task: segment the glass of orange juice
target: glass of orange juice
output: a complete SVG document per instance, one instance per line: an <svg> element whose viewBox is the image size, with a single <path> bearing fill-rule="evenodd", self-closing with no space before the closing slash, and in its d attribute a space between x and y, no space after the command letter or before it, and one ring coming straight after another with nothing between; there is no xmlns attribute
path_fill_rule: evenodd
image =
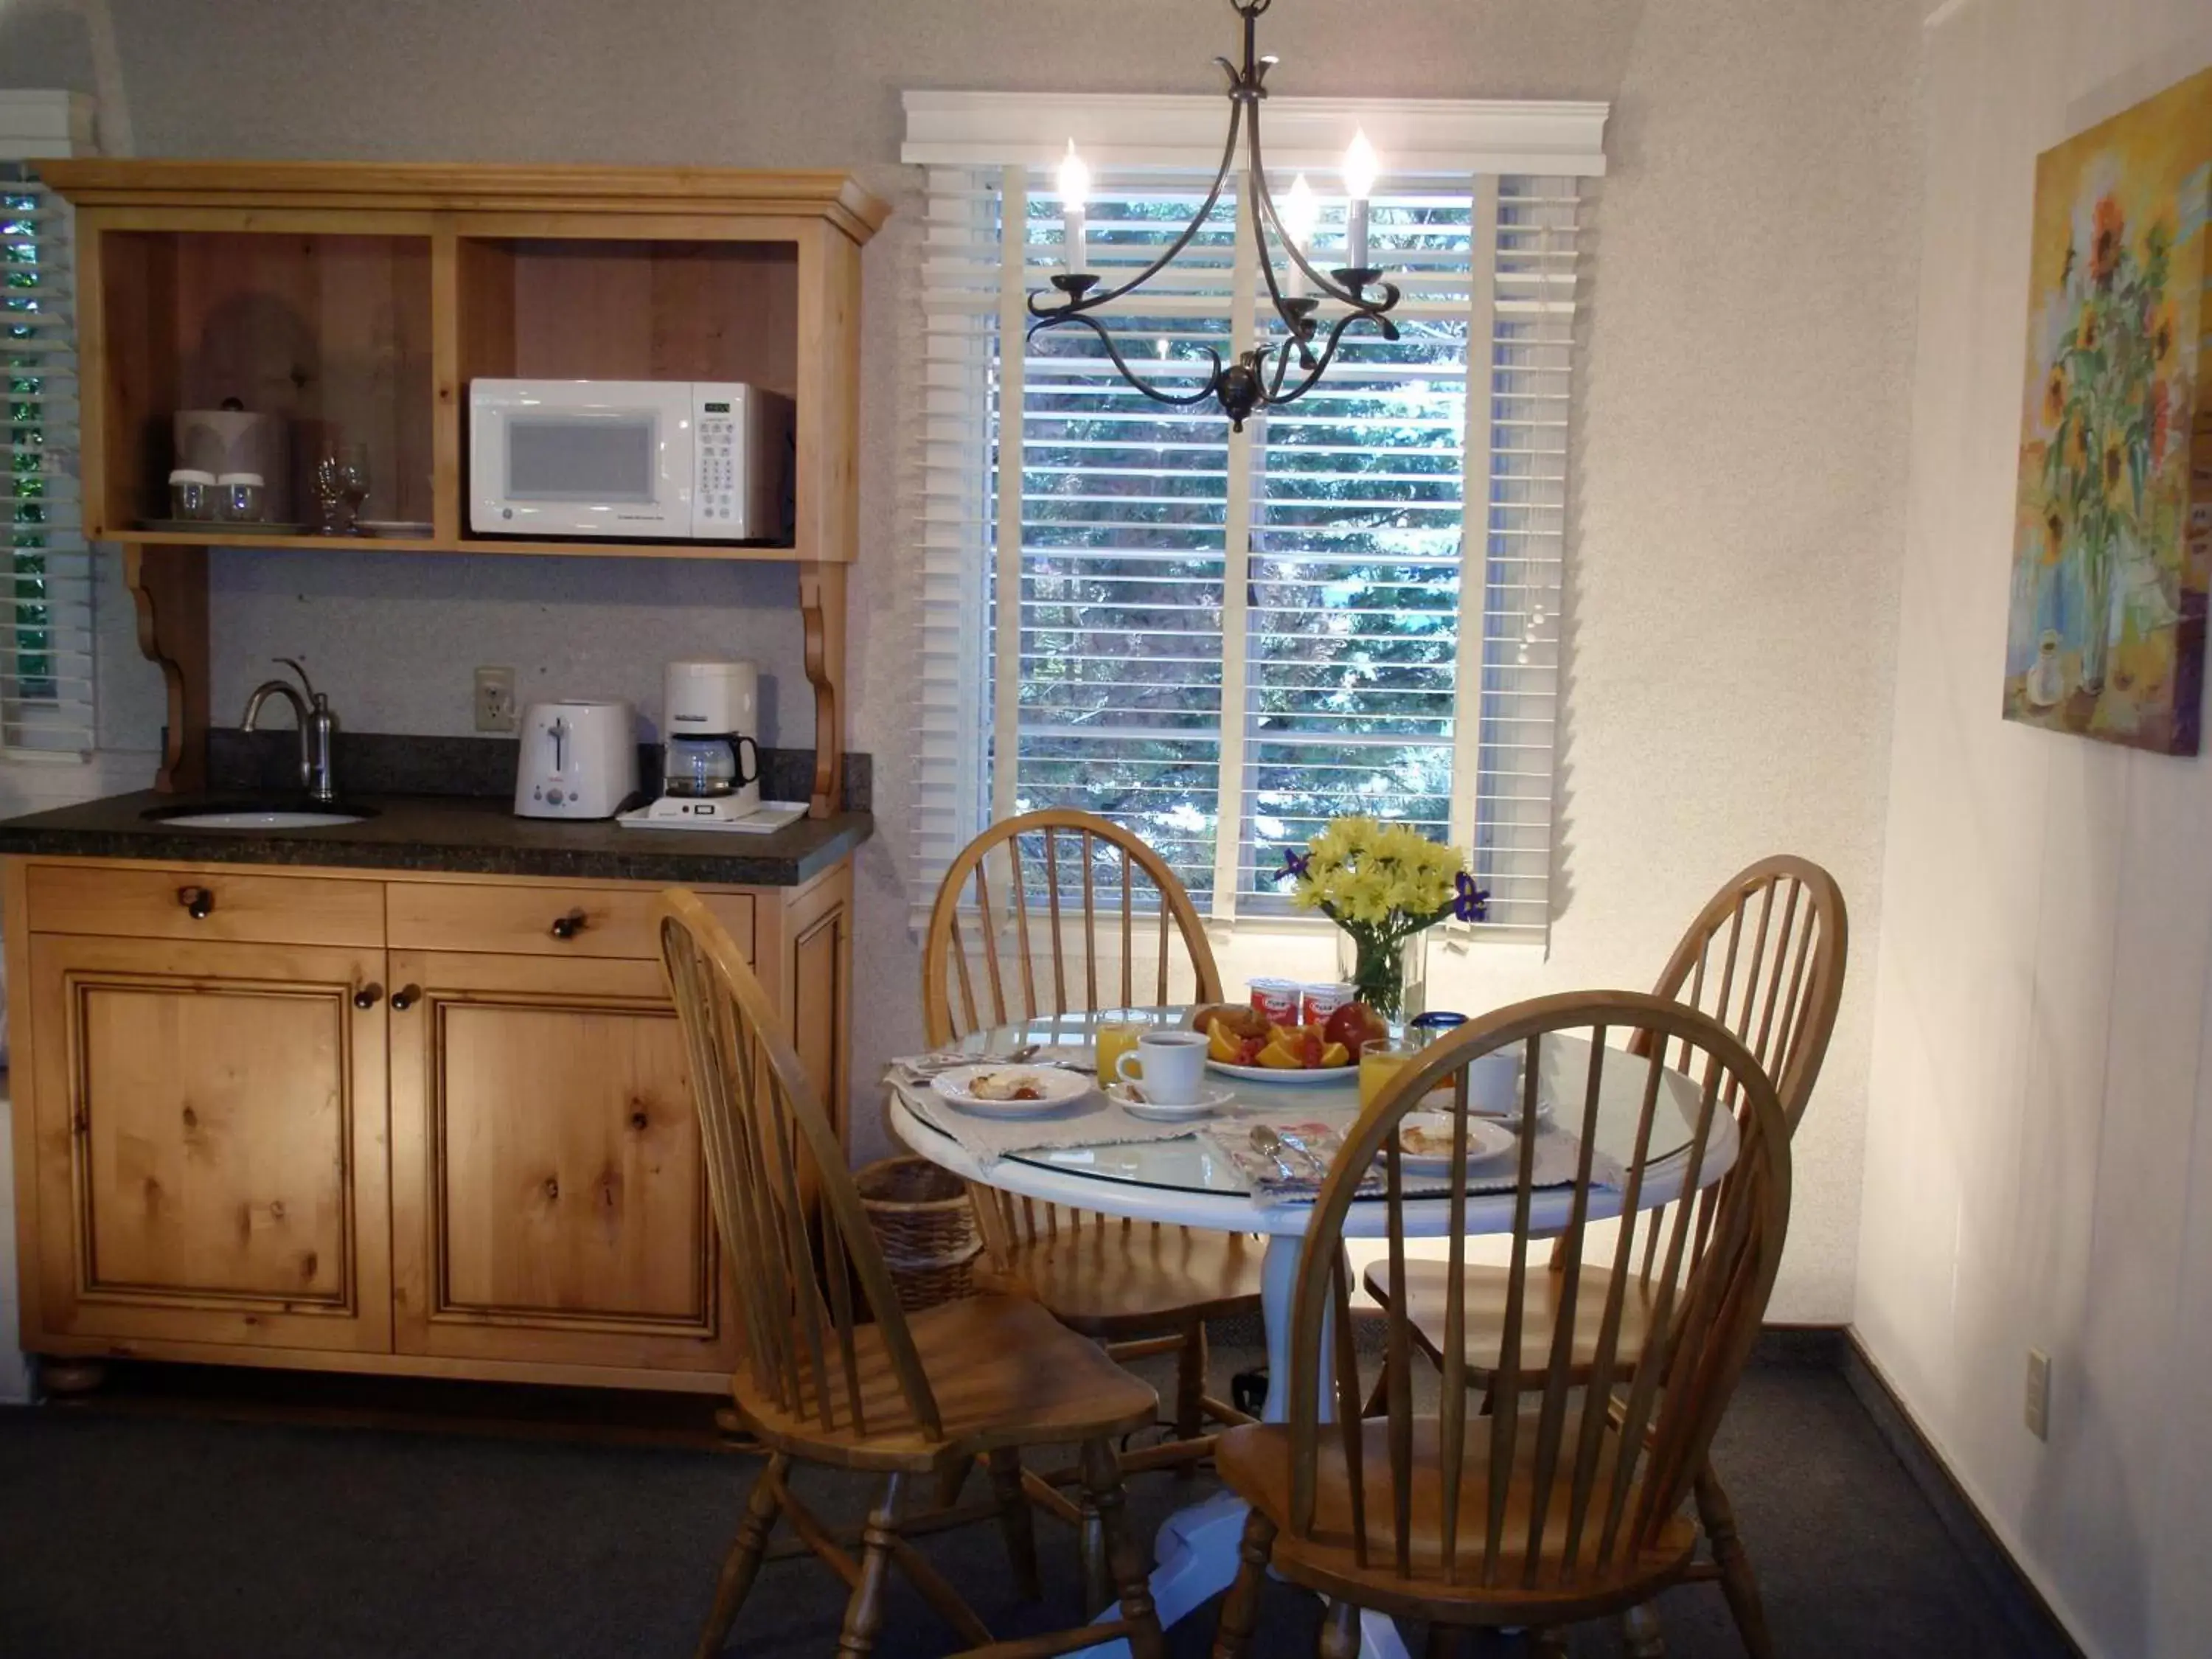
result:
<svg viewBox="0 0 2212 1659"><path fill-rule="evenodd" d="M1097 1078L1101 1087L1109 1087L1117 1080L1116 1066L1120 1055L1134 1049L1149 1026L1132 1019L1109 1019L1100 1022L1094 1029Z"/></svg>
<svg viewBox="0 0 2212 1659"><path fill-rule="evenodd" d="M1359 1100L1363 1111L1387 1089L1401 1069L1418 1058L1419 1049L1404 1039L1383 1038L1373 1040L1362 1045L1359 1053Z"/></svg>

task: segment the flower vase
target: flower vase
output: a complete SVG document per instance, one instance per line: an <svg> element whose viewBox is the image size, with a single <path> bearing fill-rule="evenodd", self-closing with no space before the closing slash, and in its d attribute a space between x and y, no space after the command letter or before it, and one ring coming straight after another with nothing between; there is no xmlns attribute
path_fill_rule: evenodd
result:
<svg viewBox="0 0 2212 1659"><path fill-rule="evenodd" d="M2089 550L2081 572L2084 611L2079 661L2079 685L2086 693L2100 693L2106 676L2111 629L2113 556L2110 547Z"/></svg>
<svg viewBox="0 0 2212 1659"><path fill-rule="evenodd" d="M1381 940L1340 928L1337 936L1338 978L1353 986L1358 1000L1394 1022L1409 1020L1425 1010L1426 929L1392 940Z"/></svg>

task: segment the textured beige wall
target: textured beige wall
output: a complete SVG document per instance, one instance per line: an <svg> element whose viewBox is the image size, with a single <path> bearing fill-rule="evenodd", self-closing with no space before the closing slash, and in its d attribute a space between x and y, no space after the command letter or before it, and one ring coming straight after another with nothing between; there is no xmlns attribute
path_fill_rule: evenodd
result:
<svg viewBox="0 0 2212 1659"><path fill-rule="evenodd" d="M1469 1007L1569 984L1646 984L1705 892L1751 857L1789 847L1829 863L1856 906L1863 953L1874 938L1911 292L1917 15L1911 0L1280 0L1267 23L1285 93L1611 99L1613 167L1595 214L1593 316L1576 462L1562 911L1551 962L1480 953L1449 969L1451 998ZM896 162L903 87L1210 91L1235 21L1218 0L112 0L135 147L141 155L657 161L848 167L903 209L917 181ZM527 678L591 661L596 684L639 696L672 648L724 636L789 672L790 632L755 575L720 572L651 592L633 565L468 567L426 594L422 560L233 555L217 562L216 698L227 709L279 649L316 662L356 729L462 731L470 662L514 661ZM909 213L869 249L863 510L866 542L852 631L854 742L878 757L878 838L860 857L856 1076L916 1037L915 957L902 877L916 592L893 531L900 351L914 331ZM1861 970L1802 1139L1796 1216L1776 1316L1836 1321L1850 1315L1863 1111L1867 974ZM20 0L0 14L0 83L90 85L93 54L58 0ZM118 660L113 697L143 708L143 667ZM864 1150L879 1145L872 1099L856 1104Z"/></svg>
<svg viewBox="0 0 2212 1659"><path fill-rule="evenodd" d="M1929 27L1926 205L1885 881L1887 896L1876 989L1856 1322L1868 1348L1981 1510L2023 1562L2088 1653L2108 1659L2179 1659L2207 1652L2212 1595L2203 1556L2212 1520L2212 763L2142 754L2004 723L1999 717L2014 520L2035 156L2212 60L2212 12L2199 0L1964 0ZM2020 1402L2031 1347L2054 1362L2049 1443L2027 1433Z"/></svg>

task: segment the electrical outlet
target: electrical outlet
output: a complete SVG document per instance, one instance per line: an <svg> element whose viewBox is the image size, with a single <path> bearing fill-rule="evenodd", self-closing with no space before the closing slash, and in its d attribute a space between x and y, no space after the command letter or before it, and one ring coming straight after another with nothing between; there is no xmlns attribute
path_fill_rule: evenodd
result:
<svg viewBox="0 0 2212 1659"><path fill-rule="evenodd" d="M478 666L474 672L474 728L482 732L514 732L518 728L515 674L512 666Z"/></svg>
<svg viewBox="0 0 2212 1659"><path fill-rule="evenodd" d="M2051 1386L2051 1362L2048 1355L2040 1351L2030 1349L2027 1353L2027 1361L2024 1419L2027 1430L2039 1440L2048 1442Z"/></svg>

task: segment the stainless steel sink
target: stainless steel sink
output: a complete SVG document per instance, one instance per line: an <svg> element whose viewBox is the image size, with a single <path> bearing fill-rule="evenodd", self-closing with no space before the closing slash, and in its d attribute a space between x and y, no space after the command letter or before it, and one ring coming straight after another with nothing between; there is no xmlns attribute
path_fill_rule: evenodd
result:
<svg viewBox="0 0 2212 1659"><path fill-rule="evenodd" d="M376 815L372 808L346 805L325 808L309 805L281 805L251 803L212 803L197 806L185 805L153 809L142 815L148 819L177 828L251 831L266 831L319 828L358 823Z"/></svg>

